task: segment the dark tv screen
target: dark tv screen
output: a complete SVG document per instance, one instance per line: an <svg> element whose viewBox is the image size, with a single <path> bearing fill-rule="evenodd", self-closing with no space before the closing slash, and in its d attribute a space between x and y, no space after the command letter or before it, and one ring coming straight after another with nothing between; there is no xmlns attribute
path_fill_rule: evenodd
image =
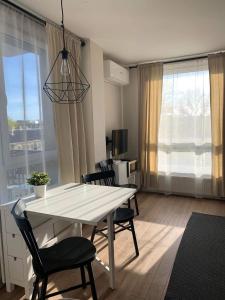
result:
<svg viewBox="0 0 225 300"><path fill-rule="evenodd" d="M112 130L112 155L115 156L126 153L128 150L128 130L126 129L121 129L117 130Z"/></svg>

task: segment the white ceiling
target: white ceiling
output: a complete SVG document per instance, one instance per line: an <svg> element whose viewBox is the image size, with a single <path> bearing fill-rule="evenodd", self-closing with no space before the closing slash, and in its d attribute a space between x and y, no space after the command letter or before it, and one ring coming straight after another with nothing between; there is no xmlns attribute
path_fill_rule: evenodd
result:
<svg viewBox="0 0 225 300"><path fill-rule="evenodd" d="M89 38L101 46L106 54L124 63L133 63L196 54L200 53L225 49L225 0L64 0L65 25L69 30L82 37ZM60 0L19 0L20 3L42 15L60 24L61 17L60 14Z"/></svg>

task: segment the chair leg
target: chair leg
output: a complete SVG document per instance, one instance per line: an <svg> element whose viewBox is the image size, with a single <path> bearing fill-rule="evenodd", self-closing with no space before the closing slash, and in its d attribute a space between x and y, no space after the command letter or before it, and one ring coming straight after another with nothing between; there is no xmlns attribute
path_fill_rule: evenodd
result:
<svg viewBox="0 0 225 300"><path fill-rule="evenodd" d="M138 216L139 214L139 209L136 195L135 193L134 203L135 202L136 215Z"/></svg>
<svg viewBox="0 0 225 300"><path fill-rule="evenodd" d="M93 230L92 231L91 238L91 242L93 242L95 237L97 226L94 226Z"/></svg>
<svg viewBox="0 0 225 300"><path fill-rule="evenodd" d="M33 285L33 291L31 300L36 300L37 294L38 296L39 288L39 279L37 276L36 278Z"/></svg>
<svg viewBox="0 0 225 300"><path fill-rule="evenodd" d="M46 294L48 279L48 277L45 277L42 281L41 289L40 294L40 300L44 300L46 298Z"/></svg>
<svg viewBox="0 0 225 300"><path fill-rule="evenodd" d="M86 280L84 267L82 265L81 269L80 267L81 277L83 288L84 290L86 287Z"/></svg>
<svg viewBox="0 0 225 300"><path fill-rule="evenodd" d="M95 286L94 277L93 275L91 263L89 263L88 265L87 263L87 268L90 282L92 295L93 300L97 300L97 298L98 300Z"/></svg>
<svg viewBox="0 0 225 300"><path fill-rule="evenodd" d="M137 242L135 230L133 222L133 220L132 220L128 222L130 223L130 225L133 238L134 246L135 246L136 256L139 256L139 251Z"/></svg>

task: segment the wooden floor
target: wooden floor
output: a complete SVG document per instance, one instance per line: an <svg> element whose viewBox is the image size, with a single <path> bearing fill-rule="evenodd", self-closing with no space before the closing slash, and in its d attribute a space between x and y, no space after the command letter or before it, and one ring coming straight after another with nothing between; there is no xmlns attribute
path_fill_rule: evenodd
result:
<svg viewBox="0 0 225 300"><path fill-rule="evenodd" d="M140 215L135 220L135 225L140 252L140 256L134 260L134 251L131 234L130 232L122 232L117 235L115 243L115 253L117 284L117 289L113 292L108 286L108 278L106 273L96 264L93 266L99 300L107 299L112 300L145 300L159 300L164 298L165 293L173 264L180 241L187 222L190 216L193 211L225 216L225 202L210 200L171 196L158 195L146 193L141 193L138 197L140 211ZM76 283L79 279L79 272L75 271L67 271L53 276L49 285L49 290L54 291L63 287ZM4 288L0 290L0 300L23 300L23 289L18 287L10 294L6 293ZM79 290L64 294L64 297L69 297L82 300L91 299L89 287L85 290ZM96 244L101 258L107 261L107 243L102 237L96 237ZM91 228L85 227L84 234L88 236ZM50 299L62 299L58 296Z"/></svg>

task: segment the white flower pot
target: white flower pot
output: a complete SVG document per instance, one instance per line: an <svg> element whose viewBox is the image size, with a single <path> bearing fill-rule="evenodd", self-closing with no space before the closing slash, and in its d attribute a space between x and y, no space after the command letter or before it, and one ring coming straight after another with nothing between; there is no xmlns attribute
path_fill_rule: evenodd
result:
<svg viewBox="0 0 225 300"><path fill-rule="evenodd" d="M44 198L46 195L46 186L48 185L41 185L37 186L33 186L34 192L36 198Z"/></svg>

